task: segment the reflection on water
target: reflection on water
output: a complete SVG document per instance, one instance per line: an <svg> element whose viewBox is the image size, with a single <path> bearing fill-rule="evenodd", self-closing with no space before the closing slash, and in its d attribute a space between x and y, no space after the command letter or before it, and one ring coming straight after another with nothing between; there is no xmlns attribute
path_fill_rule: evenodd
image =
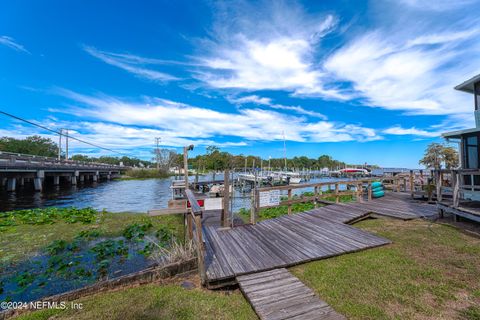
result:
<svg viewBox="0 0 480 320"><path fill-rule="evenodd" d="M151 209L166 208L171 195L170 186L172 178L165 179L127 180L116 180L107 182L79 184L77 187L66 184L60 186L46 185L43 192L35 192L32 186L26 184L15 192L8 192L0 189L0 211L53 206L66 207L71 206L80 208L85 207L90 207L100 210L104 209L111 212L146 212ZM249 193L243 194L237 190L233 198L233 208L235 212L242 207L249 208L250 204ZM307 191L313 191L312 187L298 190L294 190L294 195ZM326 178L312 180L309 182L334 181L338 179ZM202 176L199 180L211 179L211 176ZM217 174L215 179L223 179L222 175Z"/></svg>

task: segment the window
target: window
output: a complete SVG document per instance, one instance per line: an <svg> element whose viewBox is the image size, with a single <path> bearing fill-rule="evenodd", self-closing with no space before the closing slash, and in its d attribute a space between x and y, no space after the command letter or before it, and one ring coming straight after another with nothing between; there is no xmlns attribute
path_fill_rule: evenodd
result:
<svg viewBox="0 0 480 320"><path fill-rule="evenodd" d="M464 138L465 144L464 161L466 168L471 169L475 168L479 168L479 150L478 141L479 141L477 133L471 135L465 136L465 140Z"/></svg>
<svg viewBox="0 0 480 320"><path fill-rule="evenodd" d="M475 106L475 110L479 110L480 108L480 82L476 82L475 84L474 82L474 92Z"/></svg>

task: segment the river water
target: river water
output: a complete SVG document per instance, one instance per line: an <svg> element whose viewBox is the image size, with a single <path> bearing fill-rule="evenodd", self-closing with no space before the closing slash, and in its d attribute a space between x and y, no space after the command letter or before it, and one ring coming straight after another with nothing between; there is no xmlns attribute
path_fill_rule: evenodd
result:
<svg viewBox="0 0 480 320"><path fill-rule="evenodd" d="M8 192L0 189L0 211L54 206L63 207L90 207L100 210L104 209L110 212L146 212L152 209L166 208L171 195L170 185L173 178L165 179L125 180L115 180L106 182L78 184L78 186L73 186L66 184L58 186L46 185L43 192L34 192L33 187L28 185L21 187L15 192ZM249 193L244 194L237 190L233 198L233 207L234 211L244 208L249 208L250 204ZM330 178L314 179L308 182L332 181L337 180ZM293 193L299 193L312 190L305 188ZM203 176L199 180L211 179L211 176ZM216 180L224 177L216 175Z"/></svg>

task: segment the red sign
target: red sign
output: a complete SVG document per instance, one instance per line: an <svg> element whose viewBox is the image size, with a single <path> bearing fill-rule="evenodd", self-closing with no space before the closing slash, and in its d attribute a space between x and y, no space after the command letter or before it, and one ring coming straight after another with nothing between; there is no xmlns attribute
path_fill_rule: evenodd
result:
<svg viewBox="0 0 480 320"><path fill-rule="evenodd" d="M201 207L205 206L204 205L204 200L202 199L198 200L197 201L198 205ZM187 208L190 208L191 206L190 202L187 200Z"/></svg>

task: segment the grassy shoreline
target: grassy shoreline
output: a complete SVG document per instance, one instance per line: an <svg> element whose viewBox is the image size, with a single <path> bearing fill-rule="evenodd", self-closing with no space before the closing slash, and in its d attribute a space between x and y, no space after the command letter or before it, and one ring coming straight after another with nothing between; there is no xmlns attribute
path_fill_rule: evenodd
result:
<svg viewBox="0 0 480 320"><path fill-rule="evenodd" d="M454 227L422 220L406 221L383 219L371 219L355 224L360 228L391 239L393 244L382 247L303 264L289 269L295 275L335 309L350 319L456 319L478 320L480 315L480 245L480 239L465 234ZM137 288L103 293L77 300L85 305L85 310L48 310L21 315L20 319L47 319L54 314L56 319L86 319L95 314L98 319L121 318L123 314L134 317L180 319L257 319L246 301L236 289L228 295L222 291L210 291L203 289L186 290L178 284L163 284L153 284Z"/></svg>

